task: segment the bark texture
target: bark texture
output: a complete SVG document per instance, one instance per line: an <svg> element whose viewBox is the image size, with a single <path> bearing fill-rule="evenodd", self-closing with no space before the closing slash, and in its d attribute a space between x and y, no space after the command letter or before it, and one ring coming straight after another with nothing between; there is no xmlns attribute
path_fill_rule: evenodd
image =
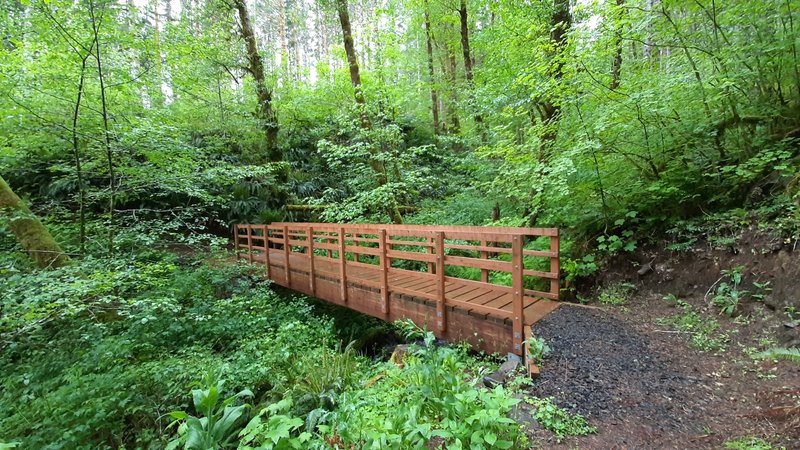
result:
<svg viewBox="0 0 800 450"><path fill-rule="evenodd" d="M373 128L366 109L366 101L364 96L359 67L354 45L347 0L336 0L336 7L342 30L345 49L348 62L351 81L354 89L354 98L359 110L360 124L363 129L368 130ZM388 183L388 179L385 165L377 158L377 152L373 145L370 145L370 165L376 175L378 185L383 186ZM387 206L386 211L393 223L398 224L403 223L403 219L396 205L394 206Z"/></svg>
<svg viewBox="0 0 800 450"><path fill-rule="evenodd" d="M439 104L438 93L436 88L433 52L433 39L430 21L430 16L427 8L428 4L426 0L426 7L424 19L425 20L426 40L426 45L428 61L428 70L431 86L431 96L434 133L438 135L440 131Z"/></svg>
<svg viewBox="0 0 800 450"><path fill-rule="evenodd" d="M474 61L471 54L469 35L468 8L467 10L466 0L461 0L459 9L460 21L460 27L461 43L465 69L465 74L469 89L469 97L471 106L476 109L474 91L474 80L473 69ZM480 127L483 121L482 116L476 112L474 116L475 123Z"/></svg>
<svg viewBox="0 0 800 450"><path fill-rule="evenodd" d="M256 115L265 134L265 152L267 161L276 162L282 159L278 146L278 134L279 128L276 113L273 108L272 101L272 91L266 84L263 62L259 53L257 42L245 1L246 0L235 0L234 4L239 16L241 28L241 34L246 43L248 62L248 70L254 78L256 85L256 92L258 103L256 110Z"/></svg>
<svg viewBox="0 0 800 450"><path fill-rule="evenodd" d="M560 87L563 78L565 59L565 50L567 43L567 33L571 26L571 18L569 6L569 0L554 0L554 8L551 21L552 25L550 39L553 50L549 70L549 74L555 85ZM541 137L541 158L547 159L557 136L556 126L561 110L560 102L556 98L560 93L556 93L543 101L541 105L541 116L544 127L544 132Z"/></svg>
<svg viewBox="0 0 800 450"><path fill-rule="evenodd" d="M0 219L8 224L10 229L22 247L40 268L56 268L68 264L71 260L63 251L44 225L33 214L22 201L11 189L4 179L0 176Z"/></svg>

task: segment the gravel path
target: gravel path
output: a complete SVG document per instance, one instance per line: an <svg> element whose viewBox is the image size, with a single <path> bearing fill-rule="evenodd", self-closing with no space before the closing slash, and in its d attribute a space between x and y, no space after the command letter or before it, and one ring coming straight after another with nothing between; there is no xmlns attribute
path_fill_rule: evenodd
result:
<svg viewBox="0 0 800 450"><path fill-rule="evenodd" d="M701 433L703 428L694 418L710 401L710 396L704 381L677 369L673 358L651 349L648 337L639 333L629 325L598 309L564 305L534 326L534 335L545 339L552 349L542 368L542 373L532 388L532 394L542 397L553 397L559 405L592 419L625 421L635 419L654 431L679 431L683 433Z"/></svg>

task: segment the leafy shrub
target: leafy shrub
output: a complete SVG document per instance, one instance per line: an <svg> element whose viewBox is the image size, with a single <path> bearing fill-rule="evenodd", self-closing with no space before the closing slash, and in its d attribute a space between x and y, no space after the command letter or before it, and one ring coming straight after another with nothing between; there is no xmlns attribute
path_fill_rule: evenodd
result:
<svg viewBox="0 0 800 450"><path fill-rule="evenodd" d="M544 428L553 432L559 442L564 438L568 436L579 436L594 433L597 431L595 427L590 426L582 416L578 414L571 415L565 410L554 404L552 398L546 398L542 399L534 397L525 400L535 407L534 417Z"/></svg>
<svg viewBox="0 0 800 450"><path fill-rule="evenodd" d="M167 446L167 450L173 450L182 445L185 450L205 450L211 448L217 449L232 448L236 446L234 440L236 436L238 422L249 405L245 404L233 405L238 399L254 396L250 390L243 390L234 395L221 399L224 389L224 380L219 380L209 373L203 378L202 382L197 384L198 388L191 391L194 408L199 417L193 416L184 411L174 411L168 414L176 420L172 425L178 424L178 437Z"/></svg>
<svg viewBox="0 0 800 450"><path fill-rule="evenodd" d="M464 374L465 356L463 352L452 348L433 346L434 336L428 333L422 346L414 346L406 357L404 369L391 365L380 368L376 380L361 390L347 392L342 396L339 408L326 418L326 424L319 427L328 442L347 447L380 449L387 448L418 448L426 446L434 437L446 448L524 448L525 439L518 425L506 416L517 401L500 386L492 390L476 389Z"/></svg>

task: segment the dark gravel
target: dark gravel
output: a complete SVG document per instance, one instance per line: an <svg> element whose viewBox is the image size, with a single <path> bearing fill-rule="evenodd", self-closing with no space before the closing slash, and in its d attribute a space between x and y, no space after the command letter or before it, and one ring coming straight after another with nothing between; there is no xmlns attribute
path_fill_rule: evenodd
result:
<svg viewBox="0 0 800 450"><path fill-rule="evenodd" d="M534 335L545 339L552 350L542 366L542 372L532 388L532 394L541 397L553 397L558 405L583 415L589 420L596 419L606 422L637 420L653 430L667 431L702 432L702 422L695 419L712 400L707 383L694 374L689 374L675 363L682 355L666 355L651 349L650 339L624 322L601 310L574 306L564 305L533 326Z"/></svg>

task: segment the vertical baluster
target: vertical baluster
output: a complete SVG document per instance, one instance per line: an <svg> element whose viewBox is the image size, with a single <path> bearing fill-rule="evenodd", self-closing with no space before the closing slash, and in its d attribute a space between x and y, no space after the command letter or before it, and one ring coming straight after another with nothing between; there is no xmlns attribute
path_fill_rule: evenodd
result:
<svg viewBox="0 0 800 450"><path fill-rule="evenodd" d="M285 267L285 272L287 287L291 286L290 256L289 234L289 230L288 226L283 226L283 238L284 242L283 245L284 249Z"/></svg>
<svg viewBox="0 0 800 450"><path fill-rule="evenodd" d="M550 286L550 292L554 294L558 297L560 293L560 259L559 255L560 249L559 243L560 239L558 229L556 235L551 237L550 242L550 251L556 254L551 257L550 266L550 272L555 274L555 279L551 279Z"/></svg>
<svg viewBox="0 0 800 450"><path fill-rule="evenodd" d="M339 250L340 276L341 286L340 284L342 302L345 304L347 303L347 282L346 263L345 240L345 232L343 227L339 227Z"/></svg>
<svg viewBox="0 0 800 450"><path fill-rule="evenodd" d="M381 295L382 301L382 313L388 317L389 312L389 297L388 274L390 263L387 254L387 246L386 242L387 234L386 229L381 229L379 232L379 242L380 258L379 262L380 266Z"/></svg>
<svg viewBox="0 0 800 450"><path fill-rule="evenodd" d="M315 269L314 246L314 232L312 227L307 227L307 248L309 256L309 287L311 291L312 295L316 296L315 275Z"/></svg>
<svg viewBox="0 0 800 450"><path fill-rule="evenodd" d="M434 243L435 241L433 237L428 237L430 238L427 238L428 245L426 248L426 252L430 254L434 254L434 248L435 244ZM432 262L428 262L427 265L427 272L431 274L435 272L435 264Z"/></svg>
<svg viewBox="0 0 800 450"><path fill-rule="evenodd" d="M236 255L237 261L241 259L240 250L240 225L238 224L234 224L233 227L234 249Z"/></svg>
<svg viewBox="0 0 800 450"><path fill-rule="evenodd" d="M487 269L481 269L481 281L485 283L489 283L489 270ZM480 254L480 258L485 260L488 259L488 252L481 249ZM482 247L487 247L487 241L483 240L479 242Z"/></svg>
<svg viewBox="0 0 800 450"><path fill-rule="evenodd" d="M267 278L271 279L270 258L269 250L270 246L269 237L269 232L268 225L263 225L262 229L263 229L264 248L265 268Z"/></svg>
<svg viewBox="0 0 800 450"><path fill-rule="evenodd" d="M436 309L437 313L437 327L440 333L446 332L446 309L445 286L445 264L444 241L444 232L437 232L435 242L436 261L437 299Z"/></svg>
<svg viewBox="0 0 800 450"><path fill-rule="evenodd" d="M512 329L513 335L513 352L518 355L522 355L522 351L524 320L524 292L523 273L524 269L523 258L523 244L520 236L513 236L512 241L512 311L513 325Z"/></svg>
<svg viewBox="0 0 800 450"><path fill-rule="evenodd" d="M252 237L252 225L247 225L247 238L248 256L248 260L251 264L253 262Z"/></svg>

